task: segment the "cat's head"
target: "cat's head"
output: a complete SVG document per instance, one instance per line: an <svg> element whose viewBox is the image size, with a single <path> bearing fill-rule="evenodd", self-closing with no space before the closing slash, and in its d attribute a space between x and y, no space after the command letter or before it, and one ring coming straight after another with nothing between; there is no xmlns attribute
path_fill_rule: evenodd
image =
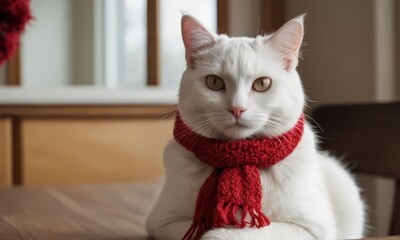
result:
<svg viewBox="0 0 400 240"><path fill-rule="evenodd" d="M180 88L178 108L183 121L194 131L203 136L227 140L264 136L272 137L284 133L294 126L302 112L304 103L304 95L301 83L296 67L298 62L299 52L303 37L303 15L288 22L272 35L264 36L259 36L255 38L239 37L230 38L225 35L217 35L206 30L200 23L190 16L184 15L182 19L182 36L186 51L187 68L182 77Z"/></svg>

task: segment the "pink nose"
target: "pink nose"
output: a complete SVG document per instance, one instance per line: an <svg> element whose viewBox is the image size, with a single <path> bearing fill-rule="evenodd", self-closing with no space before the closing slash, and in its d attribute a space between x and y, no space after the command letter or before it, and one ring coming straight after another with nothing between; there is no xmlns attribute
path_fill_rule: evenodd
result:
<svg viewBox="0 0 400 240"><path fill-rule="evenodd" d="M248 109L246 109L242 107L231 107L227 109L236 119L239 119L242 113L246 111Z"/></svg>

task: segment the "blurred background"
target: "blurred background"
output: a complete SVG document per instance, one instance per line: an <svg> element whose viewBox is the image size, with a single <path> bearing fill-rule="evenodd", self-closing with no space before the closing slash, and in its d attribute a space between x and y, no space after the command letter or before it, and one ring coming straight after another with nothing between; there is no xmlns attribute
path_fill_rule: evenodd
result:
<svg viewBox="0 0 400 240"><path fill-rule="evenodd" d="M326 1L308 0L128 0L31 0L31 7L33 18L22 37L20 49L7 63L0 67L0 185L46 185L127 182L148 182L157 181L163 173L162 160L162 149L172 134L173 118L171 114L177 102L177 93L181 74L185 68L184 51L180 33L181 10L193 15L210 30L234 36L255 36L260 33L270 33L278 29L284 22L306 12L304 43L302 49L302 58L298 67L309 102L308 112L322 104L399 101L400 97L400 2L393 0L330 0ZM371 200L370 219L373 226L372 233L383 235L387 232L394 182L384 179L360 180L369 186L364 192Z"/></svg>
<svg viewBox="0 0 400 240"><path fill-rule="evenodd" d="M317 1L307 0L296 1L292 0L279 1L257 0L244 1L236 0L222 0L191 1L175 0L159 1L155 4L147 4L147 0L124 1L64 0L31 0L32 13L35 18L29 25L23 37L20 52L20 76L18 80L21 87L31 88L81 86L145 89L150 85L157 85L161 88L176 92L180 79L180 75L185 67L183 46L180 35L180 10L184 10L197 18L211 30L227 33L232 36L254 36L258 33L268 33L276 29L284 22L302 13L306 13L306 34L299 68L308 96L317 103L336 102L380 101L398 99L400 86L396 80L399 73L399 4L392 0ZM2 66L0 72L0 84L5 85L13 79L7 79L6 66Z"/></svg>

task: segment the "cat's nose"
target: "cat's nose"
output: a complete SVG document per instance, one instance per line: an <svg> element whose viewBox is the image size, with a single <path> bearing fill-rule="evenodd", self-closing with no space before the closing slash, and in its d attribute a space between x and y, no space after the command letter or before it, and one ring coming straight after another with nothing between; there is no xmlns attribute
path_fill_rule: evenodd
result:
<svg viewBox="0 0 400 240"><path fill-rule="evenodd" d="M242 113L246 111L248 109L246 109L242 107L231 107L227 109L236 119L239 119Z"/></svg>

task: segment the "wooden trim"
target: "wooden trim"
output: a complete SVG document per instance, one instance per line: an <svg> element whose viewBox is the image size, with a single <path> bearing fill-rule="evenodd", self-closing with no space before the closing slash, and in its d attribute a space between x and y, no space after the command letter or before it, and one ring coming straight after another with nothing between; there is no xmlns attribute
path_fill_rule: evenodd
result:
<svg viewBox="0 0 400 240"><path fill-rule="evenodd" d="M159 37L158 28L158 0L148 0L147 3L147 85L151 86L155 86L160 84L159 79L159 56L158 35Z"/></svg>
<svg viewBox="0 0 400 240"><path fill-rule="evenodd" d="M7 69L7 85L16 86L17 86L21 85L20 62L20 52L19 47L17 50L8 62Z"/></svg>
<svg viewBox="0 0 400 240"><path fill-rule="evenodd" d="M13 118L12 123L12 181L13 185L22 185L23 183L23 175L22 170L23 172L22 148L21 146L22 144L22 137L21 124L21 120L18 118Z"/></svg>
<svg viewBox="0 0 400 240"><path fill-rule="evenodd" d="M0 116L11 117L50 117L54 118L61 117L84 118L126 118L134 117L137 118L149 118L156 119L169 118L173 117L176 110L176 105L157 106L157 105L152 106L146 105L119 105L115 106L111 105L0 105Z"/></svg>
<svg viewBox="0 0 400 240"><path fill-rule="evenodd" d="M221 34L230 34L230 19L229 8L230 10L229 0L217 0L217 21L218 33Z"/></svg>
<svg viewBox="0 0 400 240"><path fill-rule="evenodd" d="M284 6L284 1L280 0L261 0L261 21L260 25L259 34L268 34L279 29L284 23L285 19L284 20L285 15Z"/></svg>
<svg viewBox="0 0 400 240"><path fill-rule="evenodd" d="M397 179L395 182L396 186L395 187L395 193L393 205L392 216L390 230L389 234L392 235L400 235L400 179Z"/></svg>
<svg viewBox="0 0 400 240"><path fill-rule="evenodd" d="M12 126L12 122L10 118L0 118L0 186L11 186L12 182Z"/></svg>

